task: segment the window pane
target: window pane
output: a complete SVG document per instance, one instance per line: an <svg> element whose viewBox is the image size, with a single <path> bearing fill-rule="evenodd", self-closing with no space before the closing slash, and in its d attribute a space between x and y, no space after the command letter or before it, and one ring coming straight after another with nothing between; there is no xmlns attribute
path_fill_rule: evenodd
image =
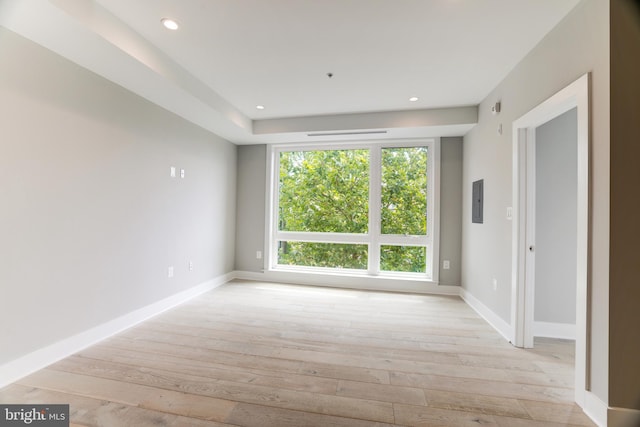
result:
<svg viewBox="0 0 640 427"><path fill-rule="evenodd" d="M410 148L386 148L382 150L382 171L381 184L382 207L381 216L382 234L426 235L427 189L427 147L412 147Z"/></svg>
<svg viewBox="0 0 640 427"><path fill-rule="evenodd" d="M414 246L389 246L381 246L381 271L406 272L426 273L426 247Z"/></svg>
<svg viewBox="0 0 640 427"><path fill-rule="evenodd" d="M315 267L323 267L353 269L367 269L368 255L368 246L359 244L341 244L321 243L280 241L278 247L278 264L285 265L291 265Z"/></svg>
<svg viewBox="0 0 640 427"><path fill-rule="evenodd" d="M369 150L331 150L329 151L297 151L280 153L279 198L279 230L286 231L353 233L367 233L368 225L369 163Z"/></svg>

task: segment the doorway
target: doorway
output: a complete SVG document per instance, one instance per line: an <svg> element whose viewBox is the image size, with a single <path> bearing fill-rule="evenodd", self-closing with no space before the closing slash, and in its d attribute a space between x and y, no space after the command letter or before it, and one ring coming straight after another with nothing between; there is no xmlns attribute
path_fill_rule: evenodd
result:
<svg viewBox="0 0 640 427"><path fill-rule="evenodd" d="M533 281L526 286L532 285L534 297L533 306L533 336L538 337L567 339L575 341L576 297L576 264L577 168L577 107L570 110L536 128L534 142L534 159L535 166L531 168L534 189L527 191L528 203L533 205L534 218L528 219L535 230L529 244L533 246L527 255L533 260ZM531 337L526 337L524 341L531 341ZM528 261L525 269L530 268Z"/></svg>
<svg viewBox="0 0 640 427"><path fill-rule="evenodd" d="M580 406L585 407L585 392L589 389L588 378L588 296L589 212L589 74L586 74L527 113L513 123L513 199L514 207L512 262L512 298L511 321L513 328L512 343L518 347L533 348L535 285L535 189L536 129L574 109L576 114L577 153L575 173L577 186L575 216L576 232L573 248L575 252L575 274L572 279L575 284L575 399Z"/></svg>

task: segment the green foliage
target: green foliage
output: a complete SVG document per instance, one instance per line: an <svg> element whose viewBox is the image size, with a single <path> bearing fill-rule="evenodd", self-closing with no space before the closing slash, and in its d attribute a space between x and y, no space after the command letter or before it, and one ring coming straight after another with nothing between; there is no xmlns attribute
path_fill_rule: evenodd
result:
<svg viewBox="0 0 640 427"><path fill-rule="evenodd" d="M290 231L353 233L367 233L368 227L369 156L368 150L333 150L331 151L312 151L282 152L280 158L280 231Z"/></svg>
<svg viewBox="0 0 640 427"><path fill-rule="evenodd" d="M424 273L426 270L426 248L423 246L396 246L386 245L381 247L381 258L380 267L382 271L413 272L419 272Z"/></svg>
<svg viewBox="0 0 640 427"><path fill-rule="evenodd" d="M343 244L303 242L281 242L278 254L280 264L316 267L320 267L341 268L366 270L368 261L367 256L367 245Z"/></svg>
<svg viewBox="0 0 640 427"><path fill-rule="evenodd" d="M427 149L423 147L413 147L411 148L388 148L382 150L382 234L426 235L426 197L427 181L426 177L427 163Z"/></svg>
<svg viewBox="0 0 640 427"><path fill-rule="evenodd" d="M369 212L370 152L365 149L350 150L298 151L280 152L279 191L279 227L281 231L349 233L364 234L368 232ZM381 227L383 234L421 235L426 234L426 187L427 149L423 147L407 148L386 148L382 150ZM292 242L281 242L278 256L279 264L324 267L367 269L368 245ZM385 271L401 271L424 272L426 263L426 247L382 246L381 251L381 269Z"/></svg>

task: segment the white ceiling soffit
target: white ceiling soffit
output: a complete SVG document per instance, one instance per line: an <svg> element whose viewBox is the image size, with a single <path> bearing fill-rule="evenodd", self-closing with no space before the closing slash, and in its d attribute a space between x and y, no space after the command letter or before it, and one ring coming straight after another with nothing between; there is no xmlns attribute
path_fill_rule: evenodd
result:
<svg viewBox="0 0 640 427"><path fill-rule="evenodd" d="M94 2L85 0L56 0L46 1L0 0L0 24L21 35L169 110L184 118L229 140L242 138L251 131L251 120L162 52L100 6Z"/></svg>
<svg viewBox="0 0 640 427"><path fill-rule="evenodd" d="M206 129L238 144L336 140L404 138L464 135L477 121L477 105L553 26L580 0L325 0L319 1L277 0L0 0L0 24ZM175 18L182 27L171 33L159 25L162 17ZM421 98L416 102L407 102L412 95ZM258 103L267 107L256 111Z"/></svg>

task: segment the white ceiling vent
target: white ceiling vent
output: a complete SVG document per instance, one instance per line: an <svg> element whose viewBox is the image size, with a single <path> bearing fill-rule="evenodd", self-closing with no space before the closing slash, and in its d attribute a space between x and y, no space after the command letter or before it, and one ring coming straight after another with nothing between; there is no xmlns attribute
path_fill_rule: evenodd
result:
<svg viewBox="0 0 640 427"><path fill-rule="evenodd" d="M358 135L381 134L385 134L389 132L386 130L381 130L379 131L358 131L336 132L313 133L308 133L307 136L312 137L338 136Z"/></svg>

